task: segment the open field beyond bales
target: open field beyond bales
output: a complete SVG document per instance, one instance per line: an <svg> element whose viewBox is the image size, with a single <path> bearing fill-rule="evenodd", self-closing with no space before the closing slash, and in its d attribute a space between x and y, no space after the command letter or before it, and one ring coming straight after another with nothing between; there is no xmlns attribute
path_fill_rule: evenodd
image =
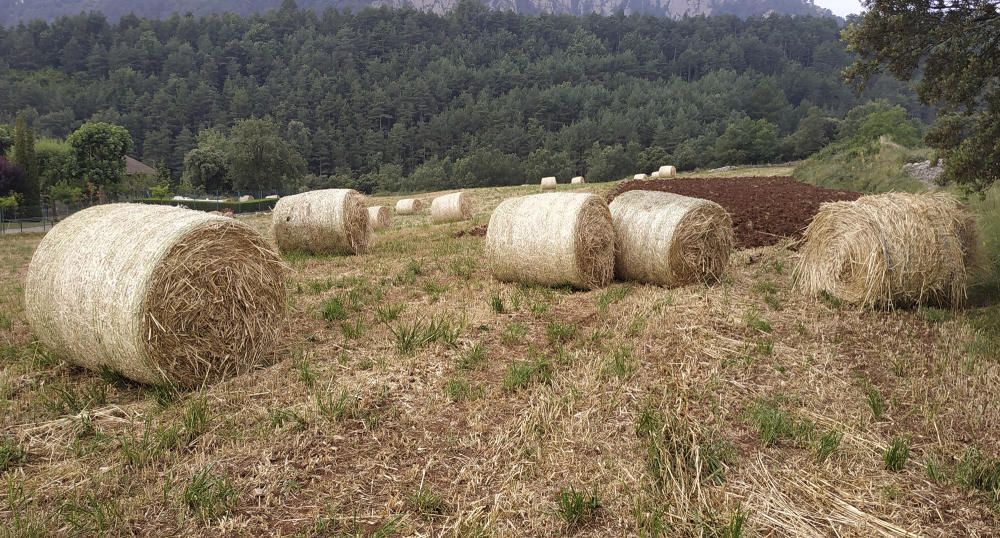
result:
<svg viewBox="0 0 1000 538"><path fill-rule="evenodd" d="M994 536L1000 528L1000 371L996 306L957 312L933 309L871 313L792 292L790 242L735 252L723 282L672 289L622 283L587 292L496 283L483 262L483 237L462 232L487 224L491 209L506 197L539 191L535 186L472 190L473 221L432 226L428 212L400 218L373 236L369 253L361 256L287 256L290 319L269 367L192 392L137 386L109 372L97 373L70 366L34 344L24 320L21 295L27 266L40 234L0 237L0 406L0 535L467 536ZM558 186L606 195L614 185ZM267 234L268 215L245 220ZM373 198L368 203L393 206L398 198Z"/></svg>

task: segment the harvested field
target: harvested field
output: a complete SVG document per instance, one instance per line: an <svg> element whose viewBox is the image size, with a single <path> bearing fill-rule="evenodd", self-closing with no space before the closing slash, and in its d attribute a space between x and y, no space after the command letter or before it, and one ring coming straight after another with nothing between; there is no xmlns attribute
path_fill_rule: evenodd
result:
<svg viewBox="0 0 1000 538"><path fill-rule="evenodd" d="M821 203L831 201L855 200L861 195L855 192L826 189L801 183L790 177L743 177L709 178L686 177L681 179L642 181L629 181L619 184L608 196L609 201L619 194L631 190L655 190L711 200L719 204L729 212L733 221L737 248L749 248L776 244L784 237L801 237L804 230L818 210Z"/></svg>
<svg viewBox="0 0 1000 538"><path fill-rule="evenodd" d="M470 190L476 201L472 221L433 225L428 213L397 219L373 237L368 252L357 256L287 255L290 328L281 336L273 365L196 390L178 393L74 367L34 343L22 308L23 282L40 234L0 237L0 502L1 536L660 536L768 536L995 536L1000 524L1000 380L998 306L956 312L932 309L863 312L793 292L788 243L734 252L722 282L670 288L623 283L587 292L495 282L483 260L484 237L457 232L480 229L503 198L537 193L538 185ZM241 219L266 234L271 220L263 215ZM579 190L604 195L615 185L594 183ZM393 206L398 197L372 197L370 203Z"/></svg>

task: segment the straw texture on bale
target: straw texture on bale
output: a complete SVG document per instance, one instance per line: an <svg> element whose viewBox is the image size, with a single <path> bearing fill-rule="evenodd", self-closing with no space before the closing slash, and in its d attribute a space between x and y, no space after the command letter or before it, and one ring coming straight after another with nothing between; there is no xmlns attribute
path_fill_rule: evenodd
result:
<svg viewBox="0 0 1000 538"><path fill-rule="evenodd" d="M645 180L647 179L647 175L645 174L640 173L633 176L633 180Z"/></svg>
<svg viewBox="0 0 1000 538"><path fill-rule="evenodd" d="M582 176L576 176L571 179L571 184L584 184L586 179Z"/></svg>
<svg viewBox="0 0 1000 538"><path fill-rule="evenodd" d="M368 208L369 222L370 228L374 230L377 229L383 229L389 226L391 221L390 209L386 206L373 206Z"/></svg>
<svg viewBox="0 0 1000 538"><path fill-rule="evenodd" d="M674 166L666 165L660 167L658 171L658 177L663 178L668 178L676 176L676 169Z"/></svg>
<svg viewBox="0 0 1000 538"><path fill-rule="evenodd" d="M853 202L824 203L806 230L794 274L797 286L808 294L827 293L844 301L864 307L886 308L924 304L944 304L959 305L966 299L966 288L975 256L976 234L973 220L952 194L936 192L919 194L894 193L864 196Z"/></svg>
<svg viewBox="0 0 1000 538"><path fill-rule="evenodd" d="M615 274L621 279L671 286L718 280L726 269L734 242L734 236L731 218L721 206L711 201L669 193L637 190L626 192L616 197L610 205L616 236Z"/></svg>
<svg viewBox="0 0 1000 538"><path fill-rule="evenodd" d="M432 200L430 211L432 222L437 223L442 223L466 220L471 218L472 210L471 203L468 195L463 192L458 192L437 197Z"/></svg>
<svg viewBox="0 0 1000 538"><path fill-rule="evenodd" d="M37 338L56 354L77 365L96 370L107 367L137 382L194 387L249 370L267 361L278 337L285 314L284 264L259 233L234 219L178 208L132 204L109 204L82 210L59 223L42 239L29 266L25 290L25 314Z"/></svg>
<svg viewBox="0 0 1000 538"><path fill-rule="evenodd" d="M351 189L328 189L307 192L278 199L272 214L272 231L279 249L283 252L299 250L319 254L358 254L366 252L369 241L369 217L363 195Z"/></svg>
<svg viewBox="0 0 1000 538"><path fill-rule="evenodd" d="M546 193L504 200L494 211L487 228L486 249L494 277L500 280L557 286L568 285L586 289L604 286L613 278L614 250L614 231L608 206L600 197L586 193Z"/></svg>
<svg viewBox="0 0 1000 538"><path fill-rule="evenodd" d="M409 198L400 200L396 204L395 209L397 214L402 215L411 215L420 212L423 207L421 200Z"/></svg>
<svg viewBox="0 0 1000 538"><path fill-rule="evenodd" d="M557 185L557 181L555 177L543 177L541 180L541 189L546 190L555 189Z"/></svg>

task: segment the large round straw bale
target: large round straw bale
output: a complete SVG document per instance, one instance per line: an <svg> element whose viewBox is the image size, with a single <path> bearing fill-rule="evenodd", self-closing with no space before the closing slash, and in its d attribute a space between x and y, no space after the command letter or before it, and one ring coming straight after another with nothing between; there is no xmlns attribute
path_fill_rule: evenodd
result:
<svg viewBox="0 0 1000 538"><path fill-rule="evenodd" d="M373 206L368 208L369 222L370 229L382 229L388 227L391 221L390 209L386 206Z"/></svg>
<svg viewBox="0 0 1000 538"><path fill-rule="evenodd" d="M421 200L409 198L407 199L402 199L397 202L395 208L397 214L402 215L411 215L420 212L423 207Z"/></svg>
<svg viewBox="0 0 1000 538"><path fill-rule="evenodd" d="M543 177L541 180L541 186L542 190L550 190L555 189L557 185L557 181L555 177Z"/></svg>
<svg viewBox="0 0 1000 538"><path fill-rule="evenodd" d="M731 218L721 206L711 201L669 193L637 190L624 193L616 197L610 205L616 236L616 250L615 271L617 278L670 286L717 280L725 271L734 242L734 236Z"/></svg>
<svg viewBox="0 0 1000 538"><path fill-rule="evenodd" d="M945 193L935 192L919 194L894 193L864 196L853 202L824 203L806 230L794 274L798 288L810 294L827 293L847 302L868 307L906 306L929 303L959 305L966 299L966 288L975 252L975 224L954 196Z"/></svg>
<svg viewBox="0 0 1000 538"><path fill-rule="evenodd" d="M369 242L369 217L364 201L364 196L352 189L328 189L307 192L282 198L276 203L272 216L272 231L279 249L283 252L299 250L320 254L356 254L365 252Z"/></svg>
<svg viewBox="0 0 1000 538"><path fill-rule="evenodd" d="M639 173L641 174L636 174L633 176L633 180L645 180L647 179L647 175L643 173Z"/></svg>
<svg viewBox="0 0 1000 538"><path fill-rule="evenodd" d="M676 169L674 166L666 165L660 167L658 171L658 177L663 178L668 178L676 176Z"/></svg>
<svg viewBox="0 0 1000 538"><path fill-rule="evenodd" d="M462 192L457 192L433 198L430 209L432 222L437 223L442 223L466 220L471 218L472 209L469 196Z"/></svg>
<svg viewBox="0 0 1000 538"><path fill-rule="evenodd" d="M138 382L193 387L246 371L265 362L278 338L286 308L283 262L259 233L239 221L198 211L137 204L109 204L82 210L59 223L42 239L29 266L25 288L25 312L36 337L58 355L78 365L96 370L106 367Z"/></svg>
<svg viewBox="0 0 1000 538"><path fill-rule="evenodd" d="M584 184L586 179L582 176L576 176L571 179L571 184Z"/></svg>
<svg viewBox="0 0 1000 538"><path fill-rule="evenodd" d="M486 250L491 263L494 277L500 280L549 285L570 285L581 288L593 288L606 285L613 276L614 252L614 232L608 207L600 197L586 193L547 193L508 199L502 202L493 212L487 230Z"/></svg>

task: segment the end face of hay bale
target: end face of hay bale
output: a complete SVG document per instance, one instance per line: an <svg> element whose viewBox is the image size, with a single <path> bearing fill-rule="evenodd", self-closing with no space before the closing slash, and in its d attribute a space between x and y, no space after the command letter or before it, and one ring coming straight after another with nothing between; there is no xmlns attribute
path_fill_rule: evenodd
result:
<svg viewBox="0 0 1000 538"><path fill-rule="evenodd" d="M369 225L372 230L383 229L389 226L391 222L391 217L389 208L386 206L373 206L368 208L369 221Z"/></svg>
<svg viewBox="0 0 1000 538"><path fill-rule="evenodd" d="M431 214L432 222L437 223L443 223L467 220L471 218L472 210L470 197L463 192L458 192L437 197L432 200L431 207Z"/></svg>
<svg viewBox="0 0 1000 538"><path fill-rule="evenodd" d="M276 203L272 216L272 231L279 249L283 252L299 250L317 254L360 254L366 252L369 241L369 215L364 203L364 196L352 189L328 189L308 192L282 198Z"/></svg>
<svg viewBox="0 0 1000 538"><path fill-rule="evenodd" d="M543 177L540 183L542 190L550 190L555 189L557 185L557 181L555 177Z"/></svg>
<svg viewBox="0 0 1000 538"><path fill-rule="evenodd" d="M794 272L797 287L812 296L825 292L850 303L864 307L887 308L925 304L943 304L960 305L965 299L976 234L970 225L971 219L956 198L946 193L926 193L920 194L890 193L862 197L853 202L837 202L824 204L807 228Z"/></svg>
<svg viewBox="0 0 1000 538"><path fill-rule="evenodd" d="M283 262L256 230L233 219L183 209L135 204L109 204L80 211L55 226L40 243L29 266L25 292L25 312L36 336L51 350L75 364L92 369L108 367L135 381L191 387L245 372L268 361L282 328L286 307Z"/></svg>
<svg viewBox="0 0 1000 538"><path fill-rule="evenodd" d="M641 173L633 176L633 180L645 180L647 179L647 175L642 173Z"/></svg>
<svg viewBox="0 0 1000 538"><path fill-rule="evenodd" d="M423 205L420 199L407 198L398 201L395 207L396 213L400 215L411 215L419 212L423 209Z"/></svg>
<svg viewBox="0 0 1000 538"><path fill-rule="evenodd" d="M615 198L610 207L616 235L616 255L615 270L617 278L669 286L676 286L699 282L711 282L719 279L727 268L734 241L731 217L722 207L711 201L662 192L636 190L624 193Z"/></svg>
<svg viewBox="0 0 1000 538"><path fill-rule="evenodd" d="M676 168L670 165L666 165L660 167L658 171L658 177L663 178L668 178L675 177L676 173Z"/></svg>
<svg viewBox="0 0 1000 538"><path fill-rule="evenodd" d="M490 261L494 277L500 280L558 286L569 285L586 289L605 286L613 276L614 254L614 232L606 203L596 195L584 193L548 193L509 199L501 203L492 214L487 232L486 251Z"/></svg>
<svg viewBox="0 0 1000 538"><path fill-rule="evenodd" d="M582 176L576 176L571 179L571 184L584 184L586 179Z"/></svg>

